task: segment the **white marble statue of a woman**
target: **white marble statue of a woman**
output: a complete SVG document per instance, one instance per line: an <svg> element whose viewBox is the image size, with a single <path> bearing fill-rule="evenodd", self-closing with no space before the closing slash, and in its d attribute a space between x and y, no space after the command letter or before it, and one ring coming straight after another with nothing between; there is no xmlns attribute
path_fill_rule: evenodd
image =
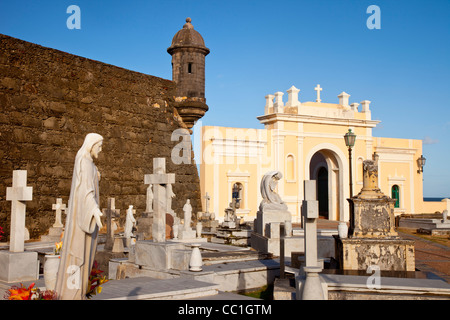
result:
<svg viewBox="0 0 450 320"><path fill-rule="evenodd" d="M60 266L59 266L55 291L59 299L64 300L85 300L88 287L88 281L93 263L96 250L98 230L102 227L101 219L102 213L99 207L99 173L92 159L97 158L102 148L103 137L98 134L90 133L86 137L82 146L76 155L71 188L67 212L61 256Z"/></svg>
<svg viewBox="0 0 450 320"><path fill-rule="evenodd" d="M187 200L184 206L183 205L184 219L184 230L188 231L191 230L191 225L190 227L191 221L192 211L192 207L190 203L190 199L187 199Z"/></svg>
<svg viewBox="0 0 450 320"><path fill-rule="evenodd" d="M276 191L277 183L282 177L281 172L277 171L270 171L264 175L262 179L260 187L261 193L263 199L260 205L260 210L264 208L271 210L287 210L287 206L281 198Z"/></svg>
<svg viewBox="0 0 450 320"><path fill-rule="evenodd" d="M133 232L133 226L135 226L136 221L134 217L134 214L135 210L133 209L133 205L129 205L129 207L127 210L126 220L125 224L124 233L125 238L131 238L132 234L133 236L132 230Z"/></svg>

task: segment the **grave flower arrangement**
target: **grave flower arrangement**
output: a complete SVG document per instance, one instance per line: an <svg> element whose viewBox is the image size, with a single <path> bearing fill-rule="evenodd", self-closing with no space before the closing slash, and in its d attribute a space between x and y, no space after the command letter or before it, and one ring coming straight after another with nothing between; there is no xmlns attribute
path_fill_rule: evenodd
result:
<svg viewBox="0 0 450 320"><path fill-rule="evenodd" d="M0 226L0 240L1 240L3 236L1 235L4 234L3 228Z"/></svg>
<svg viewBox="0 0 450 320"><path fill-rule="evenodd" d="M28 288L21 283L20 286L13 286L5 292L4 298L8 300L56 300L57 298L56 293L52 290L48 290L42 291L38 288L34 288L35 284L36 283L32 283Z"/></svg>
<svg viewBox="0 0 450 320"><path fill-rule="evenodd" d="M97 261L94 261L92 269L90 275L88 283L88 287L87 291L86 296L89 300L93 295L100 294L102 290L102 289L101 285L109 281L104 274L102 277L101 274L105 271L99 270Z"/></svg>
<svg viewBox="0 0 450 320"><path fill-rule="evenodd" d="M55 243L55 247L54 252L55 255L59 255L61 254L62 244L63 244L62 241L58 243Z"/></svg>

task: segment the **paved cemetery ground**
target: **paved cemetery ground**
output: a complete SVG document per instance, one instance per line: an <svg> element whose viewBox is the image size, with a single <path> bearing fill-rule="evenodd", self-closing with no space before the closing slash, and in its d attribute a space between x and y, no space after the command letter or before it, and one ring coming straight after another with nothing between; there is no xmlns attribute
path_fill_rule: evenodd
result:
<svg viewBox="0 0 450 320"><path fill-rule="evenodd" d="M415 229L410 229L402 228L398 230L400 237L407 239L415 240L415 250L416 268L425 272L432 272L449 283L450 283L450 240L448 236L435 236L420 234L417 233ZM317 219L317 229L337 229L338 221L331 221L323 219ZM301 227L295 224L294 227Z"/></svg>
<svg viewBox="0 0 450 320"><path fill-rule="evenodd" d="M416 267L422 271L430 271L442 278L450 284L450 240L448 236L435 236L419 234L413 229L402 228L398 230L399 234L402 238L415 240L415 251Z"/></svg>

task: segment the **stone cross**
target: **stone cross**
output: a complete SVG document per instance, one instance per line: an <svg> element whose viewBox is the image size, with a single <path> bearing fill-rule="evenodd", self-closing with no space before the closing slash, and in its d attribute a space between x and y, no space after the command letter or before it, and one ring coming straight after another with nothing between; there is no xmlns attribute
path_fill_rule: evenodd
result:
<svg viewBox="0 0 450 320"><path fill-rule="evenodd" d="M114 243L114 239L113 218L120 217L120 209L116 209L115 206L115 198L108 198L107 207L107 208L102 210L103 214L105 214L106 218L107 237L106 238L105 249L110 251L113 247Z"/></svg>
<svg viewBox="0 0 450 320"><path fill-rule="evenodd" d="M318 202L316 199L316 180L304 180L304 199L302 204L302 208L303 224L305 236L304 243L305 261L306 267L318 267L317 246L317 218L319 217L318 212Z"/></svg>
<svg viewBox="0 0 450 320"><path fill-rule="evenodd" d="M31 201L33 191L32 187L26 187L27 179L27 170L13 170L13 176L12 187L7 187L6 194L6 201L12 201L11 208L10 242L10 252L24 252L25 221L26 205L25 201Z"/></svg>
<svg viewBox="0 0 450 320"><path fill-rule="evenodd" d="M153 158L153 174L146 175L145 179L148 183L153 185L153 213L152 236L154 242L166 242L166 211L167 207L166 188L166 184L175 184L175 174L166 174L166 158Z"/></svg>
<svg viewBox="0 0 450 320"><path fill-rule="evenodd" d="M205 213L209 213L209 202L211 198L210 197L207 191L205 197L204 195L205 201Z"/></svg>
<svg viewBox="0 0 450 320"><path fill-rule="evenodd" d="M321 96L321 91L324 90L320 87L319 83L314 89L317 93L317 97L316 102L320 102L319 103L321 102L320 94Z"/></svg>
<svg viewBox="0 0 450 320"><path fill-rule="evenodd" d="M55 210L56 215L55 216L55 222L53 226L55 228L61 228L65 226L62 223L61 217L61 213L62 211L66 211L66 204L63 204L62 202L62 198L57 198L56 202L57 203L52 205L52 210Z"/></svg>

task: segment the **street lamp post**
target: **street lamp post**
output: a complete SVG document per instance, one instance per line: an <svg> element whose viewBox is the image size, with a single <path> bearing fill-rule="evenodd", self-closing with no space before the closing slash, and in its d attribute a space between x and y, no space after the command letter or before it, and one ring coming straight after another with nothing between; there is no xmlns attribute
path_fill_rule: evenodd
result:
<svg viewBox="0 0 450 320"><path fill-rule="evenodd" d="M352 131L350 128L347 133L344 136L345 143L348 148L349 154L349 175L350 195L350 199L353 195L353 191L352 176L352 149L355 143L356 137L356 136Z"/></svg>

